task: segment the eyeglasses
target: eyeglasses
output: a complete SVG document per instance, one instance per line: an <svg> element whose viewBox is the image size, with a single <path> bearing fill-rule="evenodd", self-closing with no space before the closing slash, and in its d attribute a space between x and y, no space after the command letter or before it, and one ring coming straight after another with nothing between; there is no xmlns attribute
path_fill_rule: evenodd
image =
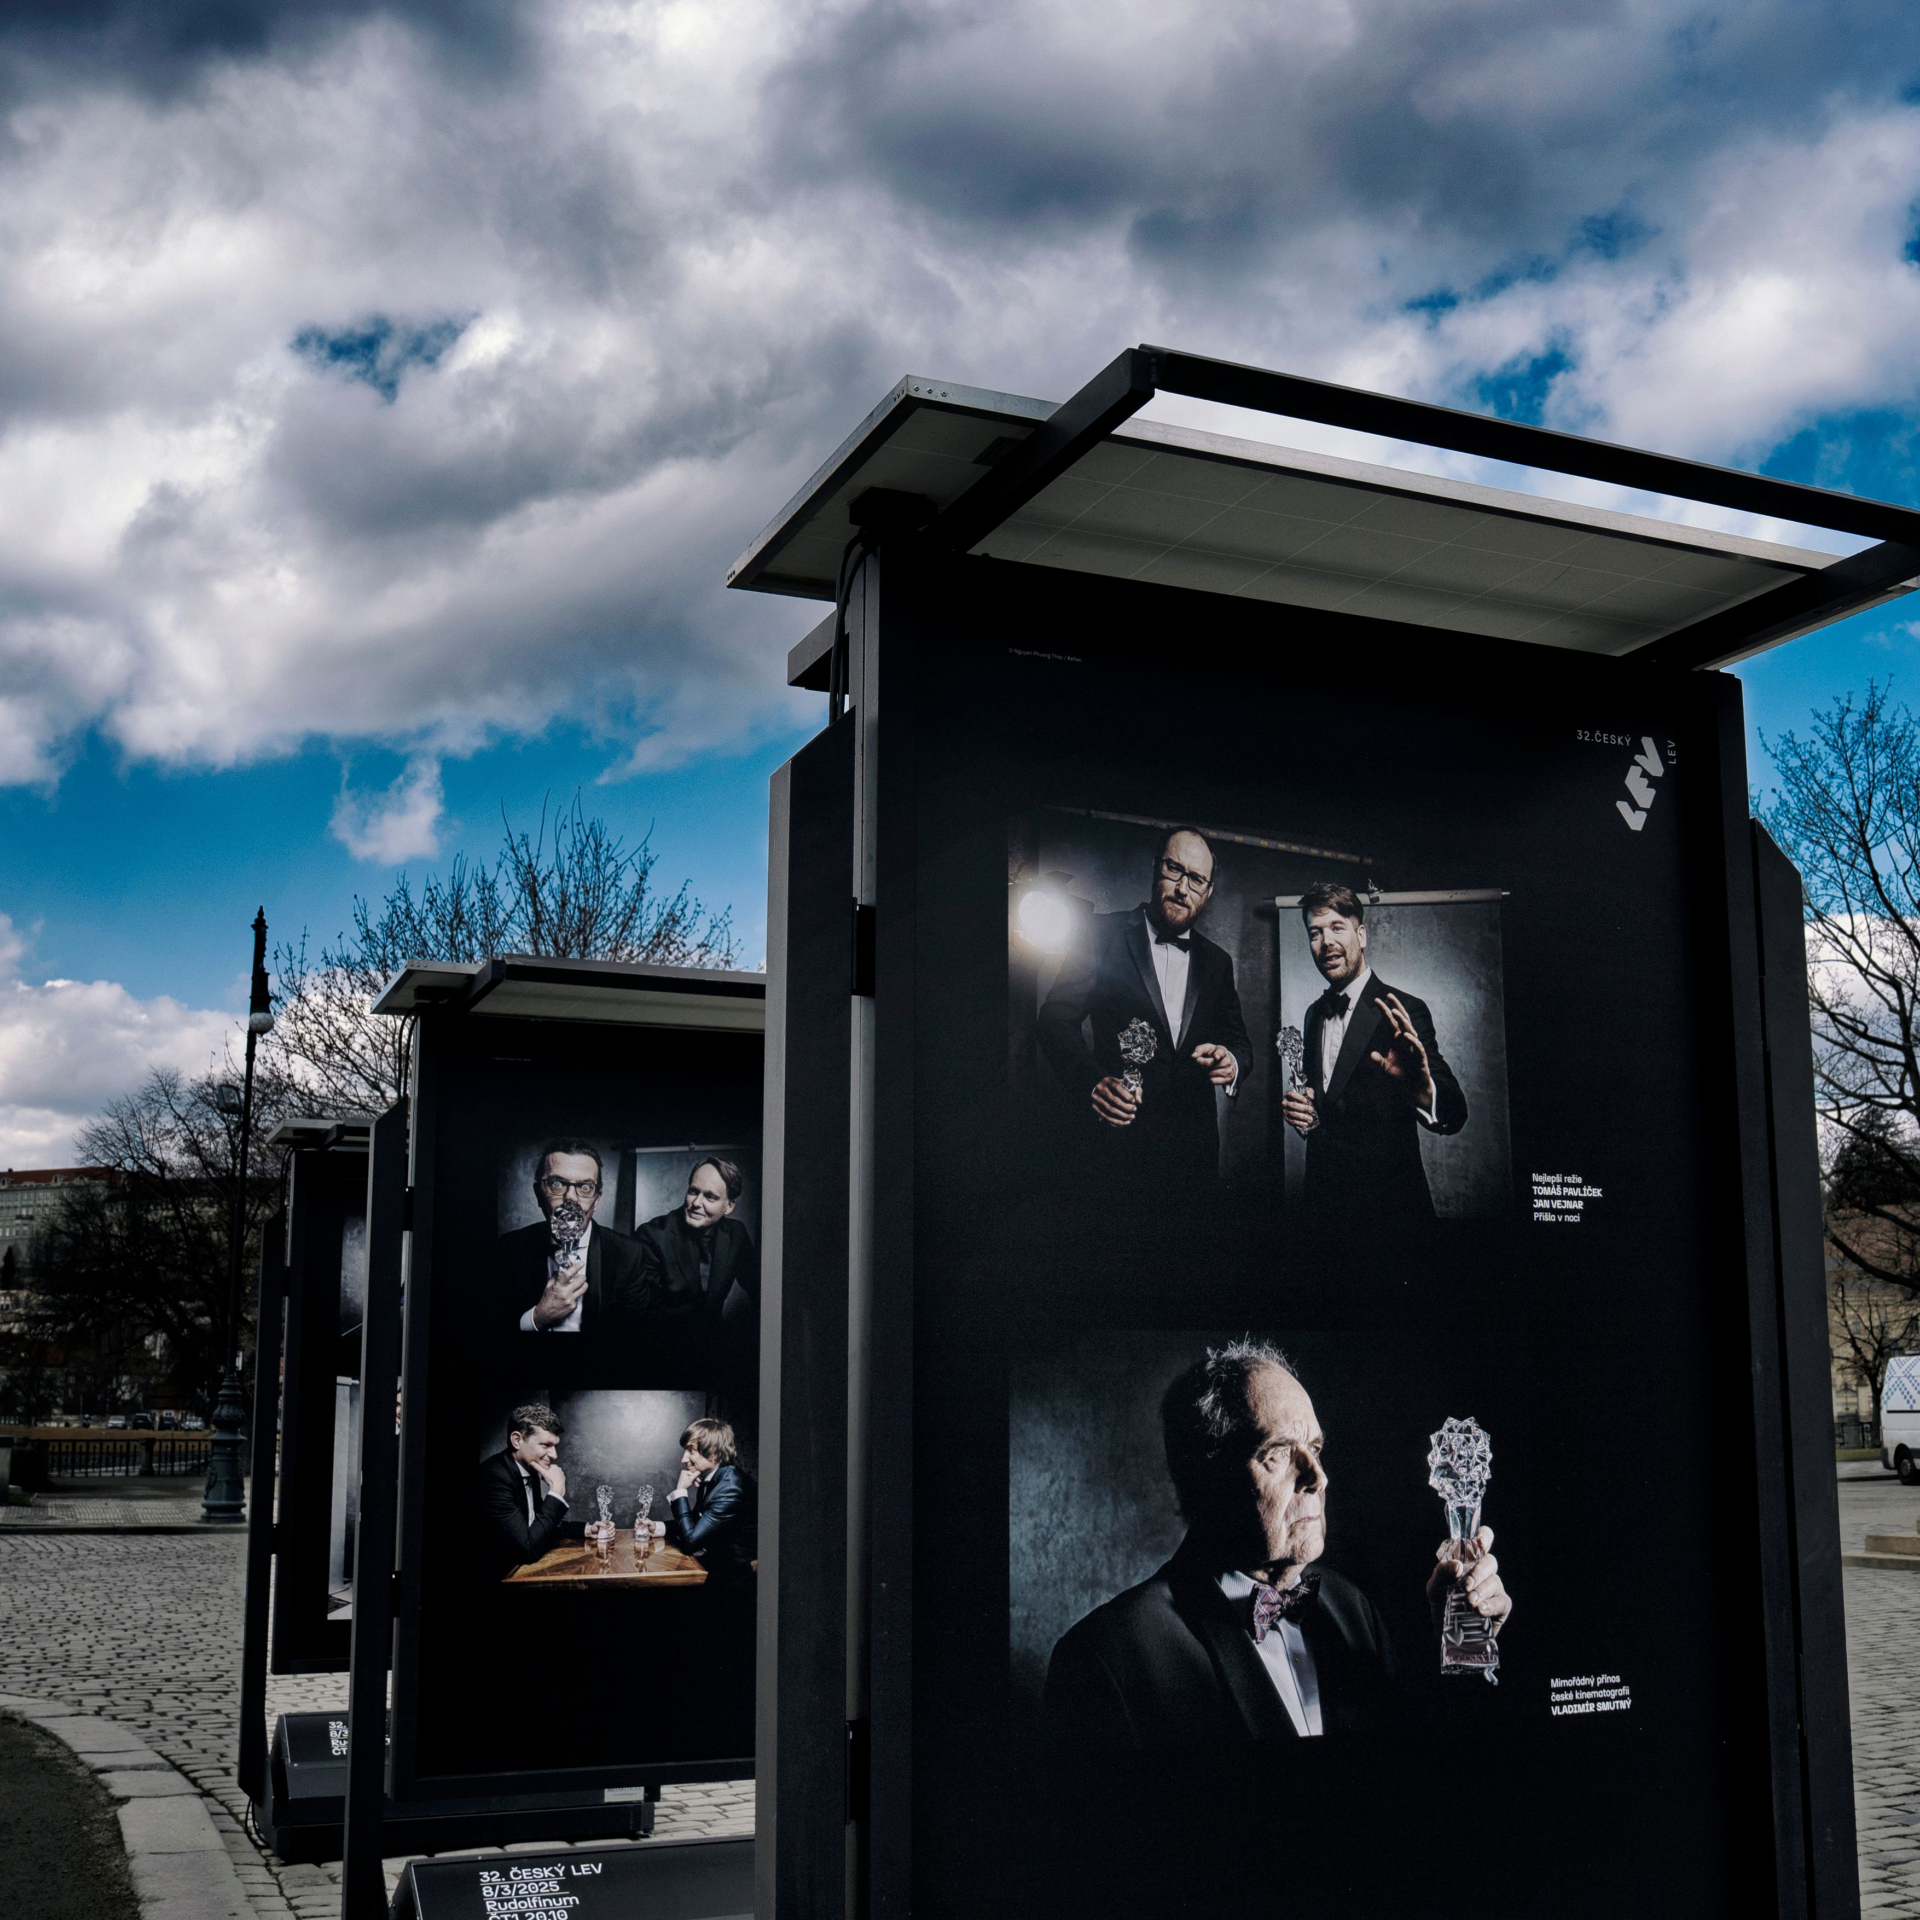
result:
<svg viewBox="0 0 1920 1920"><path fill-rule="evenodd" d="M1169 857L1162 856L1157 863L1158 873L1177 888L1199 894L1207 892L1211 884L1211 875L1204 875L1187 868Z"/></svg>
<svg viewBox="0 0 1920 1920"><path fill-rule="evenodd" d="M571 1181L554 1176L546 1176L535 1182L539 1191L556 1201L569 1194L581 1200L595 1196L600 1190L600 1182L597 1177Z"/></svg>

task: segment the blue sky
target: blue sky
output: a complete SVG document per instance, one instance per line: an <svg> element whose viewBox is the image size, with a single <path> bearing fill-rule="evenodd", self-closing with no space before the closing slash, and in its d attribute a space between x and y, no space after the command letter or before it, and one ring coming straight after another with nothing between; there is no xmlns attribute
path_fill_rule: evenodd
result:
<svg viewBox="0 0 1920 1920"><path fill-rule="evenodd" d="M814 609L721 590L726 565L892 381L909 372L1057 399L1128 343L1149 340L1914 502L1920 399L1920 11L1907 0L1713 0L971 0L231 0L215 9L94 0L10 7L0 25L0 1162L57 1161L85 1117L156 1065L198 1068L229 1033L252 910L324 940L395 870L493 851L502 801L519 824L575 793L632 841L652 829L658 876L732 908L747 958L761 957L766 773L816 724L820 702L784 689L780 663ZM1896 609L1744 667L1755 720L1776 732L1873 675L1907 686L1914 640Z"/></svg>

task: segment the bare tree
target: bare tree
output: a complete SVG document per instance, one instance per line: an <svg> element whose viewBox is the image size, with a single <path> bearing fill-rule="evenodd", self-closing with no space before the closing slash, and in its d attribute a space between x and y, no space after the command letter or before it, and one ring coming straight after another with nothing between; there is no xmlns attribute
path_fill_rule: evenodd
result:
<svg viewBox="0 0 1920 1920"><path fill-rule="evenodd" d="M1805 888L1817 1103L1828 1175L1828 1237L1862 1275L1895 1288L1920 1289L1920 1037L1920 729L1909 709L1892 703L1887 687L1870 684L1865 697L1846 695L1815 715L1806 738L1790 733L1768 742L1779 784L1760 818L1800 870Z"/></svg>
<svg viewBox="0 0 1920 1920"><path fill-rule="evenodd" d="M305 943L276 951L277 1051L285 1072L306 1089L307 1104L329 1112L379 1112L399 1097L409 1081L413 1021L372 1016L371 1004L409 960L476 962L509 952L686 966L733 966L737 959L729 909L711 913L690 891L690 882L663 898L651 884L657 858L646 841L631 849L598 818L587 819L578 798L549 826L544 806L537 832L516 834L506 821L503 845L494 865L455 858L445 876L429 875L417 891L404 873L376 911L365 899L355 899L353 928L310 960Z"/></svg>
<svg viewBox="0 0 1920 1920"><path fill-rule="evenodd" d="M210 1406L221 1376L227 1345L229 1250L241 1120L220 1103L223 1086L238 1092L238 1074L230 1069L191 1081L161 1069L131 1095L116 1100L76 1138L84 1162L114 1171L114 1182L76 1186L29 1247L24 1264L25 1300L18 1319L9 1371L44 1369L57 1354L65 1371L144 1376L150 1387ZM264 1140L286 1112L286 1080L256 1074L249 1176L244 1201L243 1272L256 1272L260 1231L278 1201L278 1167Z"/></svg>

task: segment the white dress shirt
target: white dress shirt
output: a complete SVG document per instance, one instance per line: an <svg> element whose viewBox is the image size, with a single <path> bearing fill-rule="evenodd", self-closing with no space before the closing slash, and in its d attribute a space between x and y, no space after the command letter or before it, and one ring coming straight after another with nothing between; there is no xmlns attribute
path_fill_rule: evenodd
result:
<svg viewBox="0 0 1920 1920"><path fill-rule="evenodd" d="M1183 1042L1187 990L1191 963L1191 952L1159 937L1155 920L1150 910L1143 915L1152 963L1170 1028L1178 1048ZM1231 1095L1237 1090L1238 1062L1236 1058L1234 1080L1228 1083L1226 1091Z"/></svg>
<svg viewBox="0 0 1920 1920"><path fill-rule="evenodd" d="M534 1318L534 1309L530 1307L519 1319L519 1329L527 1332L544 1331L559 1333L578 1333L581 1329L582 1316L586 1297L585 1292L566 1317L545 1329L537 1328ZM581 1260L583 1271L592 1232L592 1223L590 1219L575 1248ZM557 1270L557 1250L550 1253L548 1259L548 1276L550 1280Z"/></svg>
<svg viewBox="0 0 1920 1920"><path fill-rule="evenodd" d="M1254 1651L1262 1663L1296 1731L1302 1737L1322 1735L1323 1727L1316 1669L1311 1654L1296 1623L1284 1617L1270 1627L1264 1639L1254 1642ZM1252 1596L1256 1583L1246 1574L1236 1571L1216 1575L1217 1585L1241 1617L1244 1628L1252 1642Z"/></svg>
<svg viewBox="0 0 1920 1920"><path fill-rule="evenodd" d="M1348 1000L1345 1012L1330 1008L1324 1016L1320 1033L1320 1058L1318 1063L1318 1090L1324 1094L1328 1089L1346 1034L1372 976L1370 966L1363 965L1359 974L1342 985L1328 984L1328 991L1345 994Z"/></svg>

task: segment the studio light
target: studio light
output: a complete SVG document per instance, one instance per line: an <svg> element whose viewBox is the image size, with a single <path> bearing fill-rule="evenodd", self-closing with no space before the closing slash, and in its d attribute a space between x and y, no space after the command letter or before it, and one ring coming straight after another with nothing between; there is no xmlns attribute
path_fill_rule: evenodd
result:
<svg viewBox="0 0 1920 1920"><path fill-rule="evenodd" d="M1027 942L1041 952L1050 955L1065 954L1070 942L1073 916L1068 900L1061 894L1044 887L1034 887L1022 897L1017 910L1017 921L1020 933Z"/></svg>

